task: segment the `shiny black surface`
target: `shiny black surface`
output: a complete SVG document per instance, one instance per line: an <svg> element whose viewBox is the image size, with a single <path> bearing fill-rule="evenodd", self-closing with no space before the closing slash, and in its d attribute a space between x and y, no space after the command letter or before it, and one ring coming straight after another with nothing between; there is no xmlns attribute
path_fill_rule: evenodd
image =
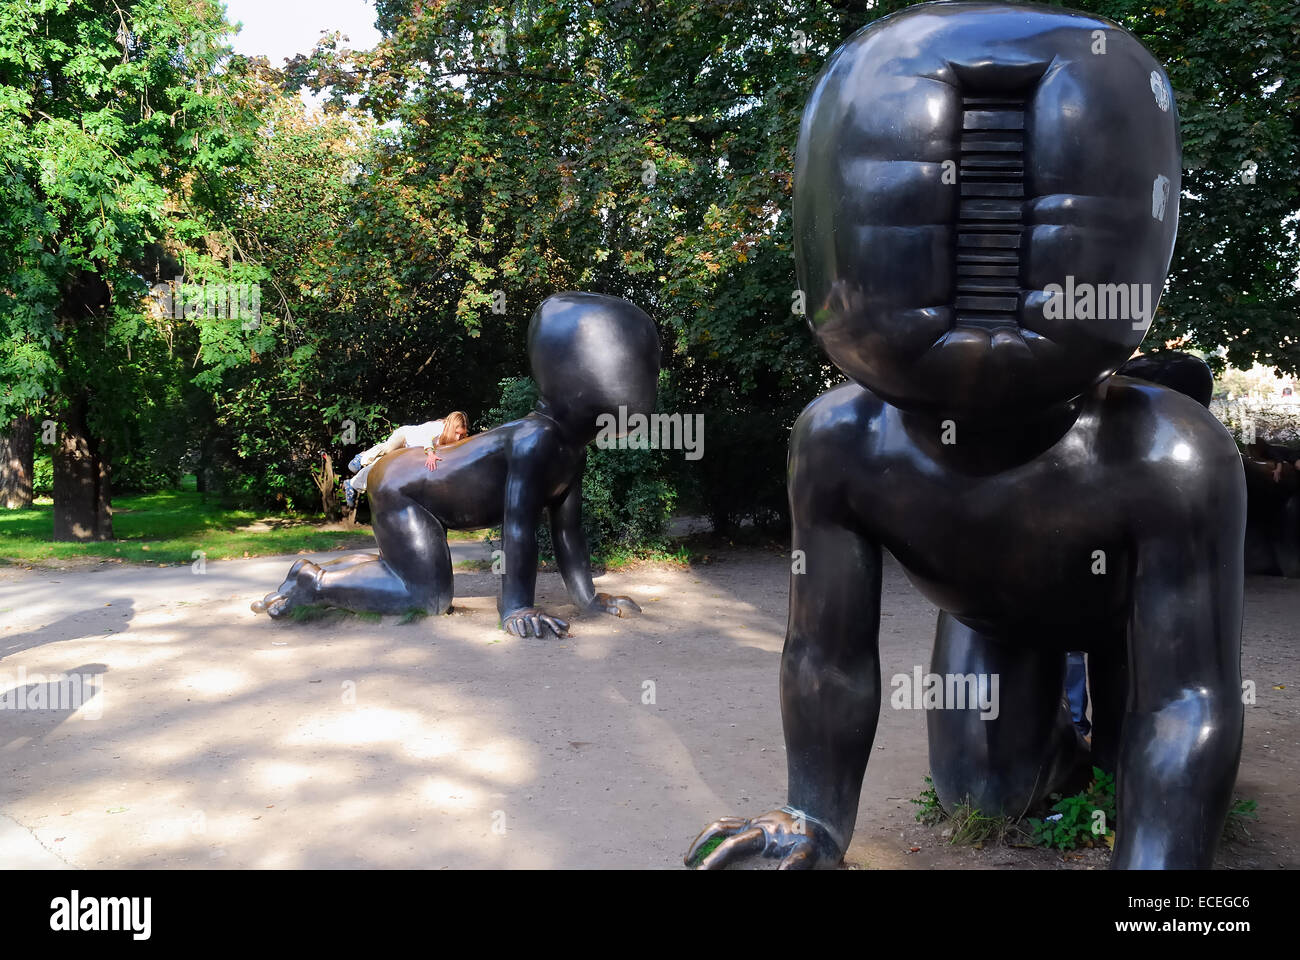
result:
<svg viewBox="0 0 1300 960"><path fill-rule="evenodd" d="M595 593L581 517L581 485L587 445L596 438L601 413L617 418L621 405L629 417L654 411L661 349L652 320L636 306L619 298L583 293L560 293L547 298L534 312L528 331L529 363L541 396L536 410L523 418L440 448L436 470L426 469L424 450L410 449L384 457L372 470L368 488L379 555L364 553L318 565L303 560L294 564L282 586L252 607L278 618L301 606L317 605L388 614L417 609L445 613L452 603L453 577L445 530L502 526L502 574L498 608L504 628L517 636L565 635L569 624L534 606L537 559L536 529L543 508L549 513L557 563L572 601L582 610L626 617L641 612L632 599Z"/></svg>
<svg viewBox="0 0 1300 960"><path fill-rule="evenodd" d="M1094 690L1093 761L1118 769L1118 817L1112 865L1123 868L1209 867L1236 781L1243 726L1240 667L1244 493L1240 457L1229 434L1200 404L1170 389L1113 373L1130 356L1148 324L1130 319L1045 319L1043 293L1048 283L1145 283L1160 291L1175 239L1180 158L1177 118L1163 71L1136 40L1108 21L1055 8L929 3L879 21L851 37L824 67L804 111L795 175L795 254L813 331L827 354L853 380L810 403L793 428L788 462L795 568L780 683L788 766L788 806L757 818L717 821L699 834L687 862L713 837L727 838L701 864L717 868L746 853L780 857L785 868L838 863L851 838L882 701L878 640L882 549L892 552L919 590L941 609L930 671L999 677L997 718L969 709L936 709L927 714L932 780L946 810L967 799L984 812L1020 815L1063 786L1090 760L1061 697L1064 653L1088 651ZM1167 204L1153 207L1153 185L1168 180ZM942 182L943 162L952 158L959 172L954 184Z"/></svg>
<svg viewBox="0 0 1300 960"><path fill-rule="evenodd" d="M1178 351L1166 350L1155 353L1143 354L1128 361L1117 371L1123 375L1155 382L1186 395L1207 408L1212 400L1214 384L1213 375L1207 364L1197 357Z"/></svg>

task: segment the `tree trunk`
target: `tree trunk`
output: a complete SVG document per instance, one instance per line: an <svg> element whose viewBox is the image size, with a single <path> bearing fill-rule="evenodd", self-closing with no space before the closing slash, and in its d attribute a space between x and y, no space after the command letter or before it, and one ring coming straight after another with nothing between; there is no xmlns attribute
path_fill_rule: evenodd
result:
<svg viewBox="0 0 1300 960"><path fill-rule="evenodd" d="M113 539L109 483L110 466L105 445L92 436L86 426L86 401L84 396L72 405L65 420L59 425L53 455L54 541L83 541Z"/></svg>
<svg viewBox="0 0 1300 960"><path fill-rule="evenodd" d="M313 479L321 493L322 499L322 510L326 520L334 523L342 518L343 512L337 493L336 479L331 456L326 452L322 456L323 467L321 471L312 470Z"/></svg>
<svg viewBox="0 0 1300 960"><path fill-rule="evenodd" d="M34 446L33 423L31 417L23 415L17 418L11 425L8 434L0 434L0 507L11 509L30 507L33 501L33 468Z"/></svg>
<svg viewBox="0 0 1300 960"><path fill-rule="evenodd" d="M357 526L356 516L360 500L360 495L354 499L353 504L349 509L344 502L342 509L342 515L341 522L344 527L352 528Z"/></svg>
<svg viewBox="0 0 1300 960"><path fill-rule="evenodd" d="M209 491L209 481L208 474L209 454L206 436L200 442L199 453L195 467L196 490L201 496L201 501L206 503L206 495Z"/></svg>

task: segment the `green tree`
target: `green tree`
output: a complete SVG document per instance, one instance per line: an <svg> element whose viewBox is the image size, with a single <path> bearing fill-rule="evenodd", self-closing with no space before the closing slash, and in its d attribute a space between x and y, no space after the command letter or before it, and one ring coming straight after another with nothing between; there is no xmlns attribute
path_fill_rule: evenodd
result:
<svg viewBox="0 0 1300 960"><path fill-rule="evenodd" d="M1227 363L1247 369L1256 361L1290 372L1300 371L1300 287L1300 246L1295 242L1300 208L1300 4L1287 0L1083 0L1065 4L1107 15L1138 36L1165 66L1177 99L1183 142L1183 182L1178 239L1162 306L1146 342L1148 349L1170 339L1204 351L1212 363L1222 363L1215 351L1225 346Z"/></svg>
<svg viewBox="0 0 1300 960"><path fill-rule="evenodd" d="M228 29L221 5L211 0L13 0L0 8L0 365L0 424L20 414L42 411L60 423L54 459L55 539L103 539L111 536L110 481L112 451L129 443L138 403L166 395L181 363L171 350L173 322L144 303L149 281L159 278L170 262L170 249L197 243L207 231L202 215L221 194L220 181L243 149L221 66L229 50L220 42Z"/></svg>
<svg viewBox="0 0 1300 960"><path fill-rule="evenodd" d="M678 491L724 526L783 514L787 429L800 408L840 376L820 355L796 310L789 216L797 123L814 76L834 48L863 25L908 5L894 1L757 3L686 0L376 0L383 41L371 52L350 52L336 35L284 71L228 54L222 11L214 0L20 0L0 12L0 426L25 415L60 420L57 493L60 535L107 536L108 464L133 485L165 482L192 449L203 476L218 467L243 495L299 507L315 497L309 473L324 451L342 457L400 423L467 408L480 427L503 379L526 375L523 335L533 307L555 290L583 289L623 296L645 307L659 324L674 404L706 415L706 458L676 465ZM1182 116L1186 165L1180 242L1150 345L1177 339L1246 367L1254 358L1296 371L1297 176L1297 7L1268 0L1179 0L1160 7L1130 0L1077 0L1133 30L1168 65ZM147 286L179 276L191 282L256 284L263 294L258 318L161 313L142 298ZM329 93L329 116L305 116L292 92L304 84Z"/></svg>
<svg viewBox="0 0 1300 960"><path fill-rule="evenodd" d="M719 523L783 510L784 433L798 411L832 375L791 309L795 284L789 237L790 175L799 114L809 82L831 49L858 24L852 6L785 5L775 11L740 2L643 4L571 2L498 4L385 0L377 5L385 40L372 52L347 54L333 39L290 67L296 81L331 91L336 110L355 102L384 129L358 183L358 271L367 271L365 286L398 298L416 324L454 346L462 390L523 372L521 336L533 306L556 289L582 289L621 295L645 307L659 323L678 397L688 410L705 413L710 439L704 466L704 501ZM386 355L390 371L410 370L392 350L420 341L397 324L374 316L374 326L358 335L370 355Z"/></svg>

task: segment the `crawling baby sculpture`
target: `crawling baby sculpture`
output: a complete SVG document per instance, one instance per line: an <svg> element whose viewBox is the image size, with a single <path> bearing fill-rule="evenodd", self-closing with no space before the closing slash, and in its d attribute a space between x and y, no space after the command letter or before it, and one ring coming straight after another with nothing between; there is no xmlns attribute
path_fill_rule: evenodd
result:
<svg viewBox="0 0 1300 960"><path fill-rule="evenodd" d="M632 599L595 593L581 517L581 486L587 446L596 436L600 414L651 414L655 403L661 349L652 320L635 305L614 297L582 293L560 293L546 299L532 315L527 337L530 366L541 397L536 409L523 418L438 449L441 458L435 470L426 469L424 452L415 448L387 456L375 466L369 481L374 534L381 552L356 554L319 565L301 560L293 564L281 588L251 606L278 619L298 606L318 605L385 614L417 609L447 612L453 598L453 575L445 530L502 526L504 566L498 605L503 627L515 636L565 635L568 623L534 606L537 557L536 526L543 507L549 510L556 560L570 597L580 610L626 617L641 612Z"/></svg>
<svg viewBox="0 0 1300 960"><path fill-rule="evenodd" d="M706 827L686 856L691 864L708 841L725 838L700 864L713 869L750 853L781 859L782 868L834 866L850 844L882 699L878 645L882 548L891 551L918 589L941 609L930 669L939 676L999 678L999 710L928 709L930 771L941 804L1019 816L1059 788L1084 753L1062 702L1064 652L1089 652L1094 694L1093 761L1118 770L1115 868L1209 867L1232 795L1243 734L1240 658L1244 492L1240 460L1231 437L1197 402L1156 384L1114 375L1143 337L1172 256L1180 188L1180 143L1174 101L1163 70L1134 38L1109 21L1056 8L942 3L914 7L860 30L835 53L816 82L803 117L796 159L794 213L796 262L815 338L851 381L811 402L793 427L788 464L795 558L780 684L788 767L788 805L753 819L727 818Z"/></svg>

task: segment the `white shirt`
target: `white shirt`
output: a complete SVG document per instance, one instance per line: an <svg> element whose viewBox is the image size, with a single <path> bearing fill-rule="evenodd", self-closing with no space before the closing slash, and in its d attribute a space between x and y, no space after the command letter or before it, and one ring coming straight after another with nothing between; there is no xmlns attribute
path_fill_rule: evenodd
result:
<svg viewBox="0 0 1300 960"><path fill-rule="evenodd" d="M440 437L444 428L444 421L440 419L413 426L404 426L399 429L404 438L405 447L432 447Z"/></svg>
<svg viewBox="0 0 1300 960"><path fill-rule="evenodd" d="M417 425L403 425L396 429L385 442L368 449L361 454L362 465L368 465L380 456L400 449L414 447L433 447L444 430L445 421L440 419Z"/></svg>

